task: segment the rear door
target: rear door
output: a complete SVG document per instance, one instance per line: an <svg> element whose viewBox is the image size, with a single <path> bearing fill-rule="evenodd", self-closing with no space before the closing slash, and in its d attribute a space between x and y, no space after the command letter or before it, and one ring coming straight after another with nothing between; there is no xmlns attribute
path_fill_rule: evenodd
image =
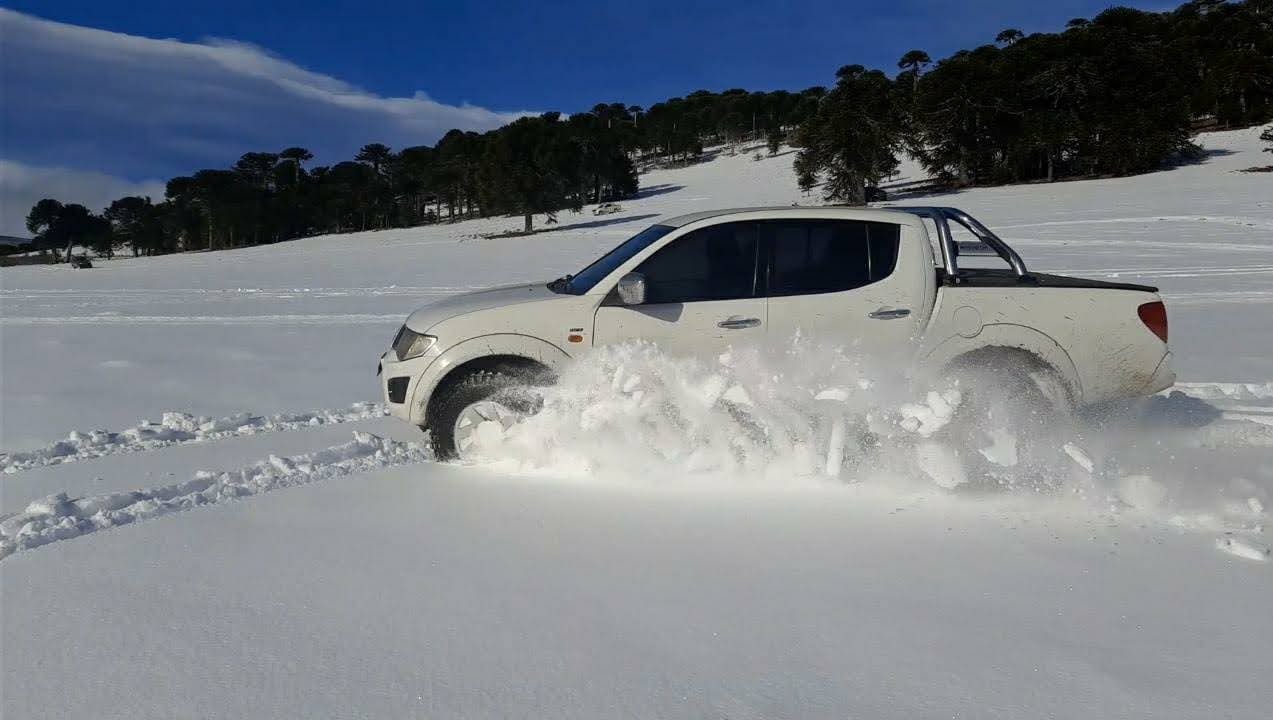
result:
<svg viewBox="0 0 1273 720"><path fill-rule="evenodd" d="M768 221L759 225L763 252L767 257L768 335L775 342L786 343L796 334L837 345L858 346L874 355L903 351L920 332L928 316L926 278L932 275L932 268L912 268L915 252L902 252L901 225L855 220L805 220L801 221Z"/></svg>
<svg viewBox="0 0 1273 720"><path fill-rule="evenodd" d="M766 319L766 302L760 290L762 264L758 227L752 222L720 223L692 231L670 242L641 263L635 270L646 277L646 303L639 306L624 306L611 296L598 309L595 317L594 342L599 345L642 339L653 341L673 355L707 355L721 352L730 345L764 338Z"/></svg>

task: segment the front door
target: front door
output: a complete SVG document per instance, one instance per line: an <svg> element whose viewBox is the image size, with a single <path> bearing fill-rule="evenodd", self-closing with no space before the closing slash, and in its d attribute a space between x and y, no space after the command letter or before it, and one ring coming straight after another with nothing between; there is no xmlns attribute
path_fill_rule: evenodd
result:
<svg viewBox="0 0 1273 720"><path fill-rule="evenodd" d="M646 303L634 306L605 301L595 315L594 341L598 346L637 339L653 341L671 355L706 356L720 353L730 346L764 339L767 307L760 286L760 244L756 223L737 222L718 224L690 232L658 250L635 269L646 277Z"/></svg>

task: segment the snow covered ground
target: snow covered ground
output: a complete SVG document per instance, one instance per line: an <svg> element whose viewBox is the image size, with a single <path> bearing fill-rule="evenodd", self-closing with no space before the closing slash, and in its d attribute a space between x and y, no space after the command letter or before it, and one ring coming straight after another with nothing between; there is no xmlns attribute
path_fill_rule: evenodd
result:
<svg viewBox="0 0 1273 720"><path fill-rule="evenodd" d="M797 451L721 476L680 460L690 448L711 466L718 433L709 414L695 415L701 448L674 447L686 438L641 435L635 393L657 380L692 391L681 403L728 392L758 370L688 368L652 359L590 364L556 408L499 461L465 468L428 462L415 430L380 416L373 363L412 307L453 292L568 273L657 218L703 208L817 202L796 190L788 154L753 162L749 153L642 176L643 194L612 216L563 214L556 229L526 238L483 239L480 235L518 227L520 218L324 237L237 251L103 262L90 272L38 266L0 270L0 602L3 717L1110 717L1267 717L1273 710L1273 570L1264 529L1273 497L1273 176L1235 172L1262 163L1256 129L1205 135L1206 161L1136 178L982 189L898 201L962 206L1014 244L1034 269L1158 284L1168 304L1180 386L1092 431L1087 455L1116 454L1120 466L1087 477L1078 462L1060 491L951 492L881 464L833 481L801 470ZM777 347L775 367L797 375L817 358ZM922 402L902 411L917 429L941 413ZM824 390L823 401L872 395L852 383ZM626 409L599 419L594 407ZM532 450L556 442L556 456Z"/></svg>

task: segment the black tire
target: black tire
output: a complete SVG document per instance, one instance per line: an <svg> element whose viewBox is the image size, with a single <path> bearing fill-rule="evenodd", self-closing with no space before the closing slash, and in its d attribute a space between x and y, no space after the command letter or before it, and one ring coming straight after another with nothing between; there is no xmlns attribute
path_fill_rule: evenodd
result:
<svg viewBox="0 0 1273 720"><path fill-rule="evenodd" d="M424 428L436 459L446 461L457 459L459 455L454 435L456 421L463 410L471 404L484 400L495 400L513 410L528 415L538 411L540 403L539 397L527 389L527 379L513 370L495 369L468 372L454 382L447 382L438 389L430 402Z"/></svg>
<svg viewBox="0 0 1273 720"><path fill-rule="evenodd" d="M1018 363L995 362L990 364L964 365L953 370L963 397L946 431L961 458L971 488L1019 488L1049 490L1057 487L1069 476L1063 446L1073 435L1072 413L1064 386L1054 371L1043 365L1030 362ZM981 449L994 444L991 431L1006 430L1014 437L1017 462L1005 467L982 454Z"/></svg>

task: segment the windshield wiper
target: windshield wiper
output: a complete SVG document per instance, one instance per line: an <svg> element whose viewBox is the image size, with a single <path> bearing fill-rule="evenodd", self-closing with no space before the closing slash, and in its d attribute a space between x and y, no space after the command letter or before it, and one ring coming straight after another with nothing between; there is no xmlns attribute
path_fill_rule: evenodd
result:
<svg viewBox="0 0 1273 720"><path fill-rule="evenodd" d="M573 274L567 274L548 283L547 288L555 293L564 294L569 293L570 287L570 282L574 276Z"/></svg>

